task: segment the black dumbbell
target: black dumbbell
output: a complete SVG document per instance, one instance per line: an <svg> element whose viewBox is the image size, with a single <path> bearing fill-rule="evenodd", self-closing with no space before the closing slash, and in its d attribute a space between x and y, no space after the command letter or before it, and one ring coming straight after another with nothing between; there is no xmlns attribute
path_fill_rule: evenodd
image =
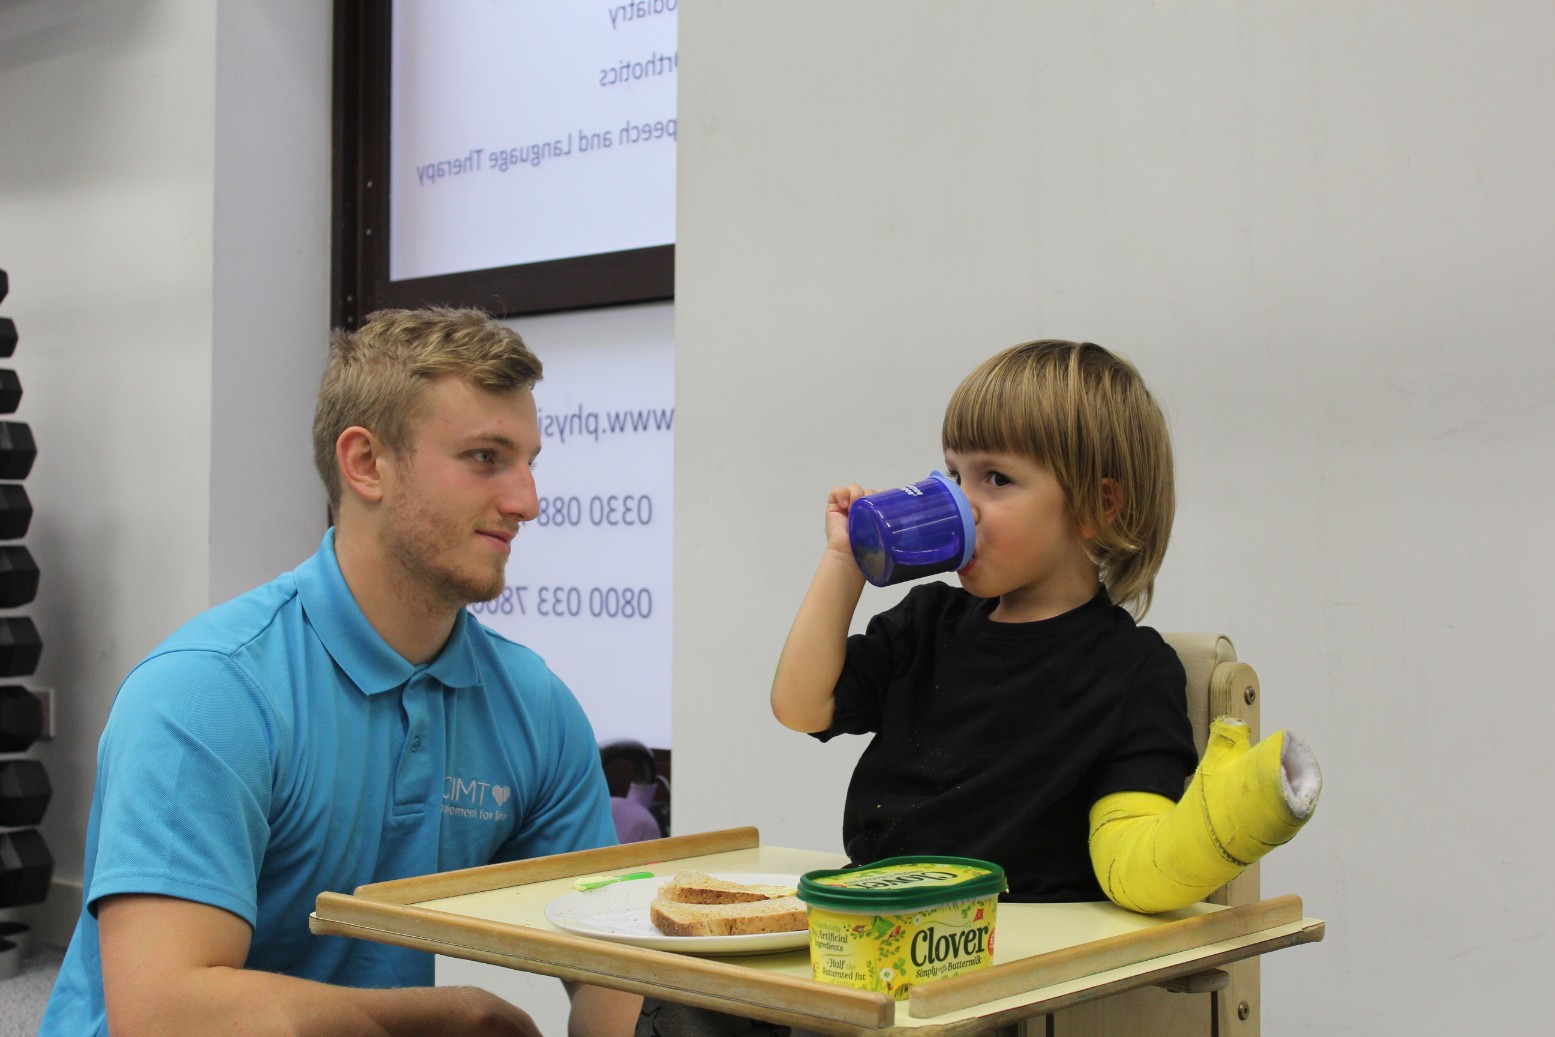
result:
<svg viewBox="0 0 1555 1037"><path fill-rule="evenodd" d="M41 834L35 828L0 833L0 908L42 903L47 895L53 871L53 859Z"/></svg>
<svg viewBox="0 0 1555 1037"><path fill-rule="evenodd" d="M44 732L44 709L41 700L25 688L17 685L0 685L0 753L16 753L24 751Z"/></svg>
<svg viewBox="0 0 1555 1037"><path fill-rule="evenodd" d="M19 337L14 321L10 318L0 316L0 357L10 357L14 353Z"/></svg>
<svg viewBox="0 0 1555 1037"><path fill-rule="evenodd" d="M19 376L16 372L6 369L0 369L0 413L8 414L16 412L22 397L22 389Z"/></svg>
<svg viewBox="0 0 1555 1037"><path fill-rule="evenodd" d="M0 301L3 301L8 294L9 287L8 274L3 268L0 268Z"/></svg>
<svg viewBox="0 0 1555 1037"><path fill-rule="evenodd" d="M40 575L38 566L26 547L18 545L0 545L0 607L10 608L28 604L36 597Z"/></svg>
<svg viewBox="0 0 1555 1037"><path fill-rule="evenodd" d="M37 454L37 449L29 425L18 422L0 422L0 479L25 479L30 472Z"/></svg>
<svg viewBox="0 0 1555 1037"><path fill-rule="evenodd" d="M32 673L36 668L42 652L41 638L30 617L0 617L0 676L17 676Z"/></svg>
<svg viewBox="0 0 1555 1037"><path fill-rule="evenodd" d="M26 535L33 513L33 507L23 485L11 483L0 483L0 539L16 539Z"/></svg>
<svg viewBox="0 0 1555 1037"><path fill-rule="evenodd" d="M30 759L0 761L0 826L13 827L37 825L42 821L52 794L52 788L42 762Z"/></svg>

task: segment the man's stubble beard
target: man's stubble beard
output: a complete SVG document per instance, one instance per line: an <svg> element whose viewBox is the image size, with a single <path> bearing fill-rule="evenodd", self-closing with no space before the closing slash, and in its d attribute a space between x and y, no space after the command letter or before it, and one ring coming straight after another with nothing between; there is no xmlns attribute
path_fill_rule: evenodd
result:
<svg viewBox="0 0 1555 1037"><path fill-rule="evenodd" d="M407 501L397 507L388 546L392 557L398 562L410 590L425 598L426 604L434 610L443 609L456 610L473 603L491 601L500 595L505 587L505 561L495 561L493 571L486 577L439 564L435 555L426 545L443 542L452 535L440 528L436 512L419 506L416 501Z"/></svg>

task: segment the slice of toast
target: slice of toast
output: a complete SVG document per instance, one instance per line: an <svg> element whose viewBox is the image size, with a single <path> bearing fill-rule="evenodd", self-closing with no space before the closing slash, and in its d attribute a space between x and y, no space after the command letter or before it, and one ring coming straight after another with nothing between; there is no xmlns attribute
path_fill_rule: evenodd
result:
<svg viewBox="0 0 1555 1037"><path fill-rule="evenodd" d="M681 903L700 904L750 903L795 895L796 890L792 887L757 884L742 884L718 878L696 871L679 872L662 887L658 895L662 899Z"/></svg>
<svg viewBox="0 0 1555 1037"><path fill-rule="evenodd" d="M796 931L806 929L808 924L805 905L795 895L754 901L711 904L681 902L664 898L661 893L650 905L650 920L661 932L673 936L727 936Z"/></svg>

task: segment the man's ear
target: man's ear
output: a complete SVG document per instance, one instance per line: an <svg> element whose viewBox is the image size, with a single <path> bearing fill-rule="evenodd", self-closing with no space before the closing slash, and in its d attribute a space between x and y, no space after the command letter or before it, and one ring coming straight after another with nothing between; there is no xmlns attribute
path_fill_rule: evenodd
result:
<svg viewBox="0 0 1555 1037"><path fill-rule="evenodd" d="M343 431L337 439L335 450L343 494L351 493L364 502L375 503L382 499L386 464L389 460L387 449L380 439L367 429L359 426L352 426Z"/></svg>

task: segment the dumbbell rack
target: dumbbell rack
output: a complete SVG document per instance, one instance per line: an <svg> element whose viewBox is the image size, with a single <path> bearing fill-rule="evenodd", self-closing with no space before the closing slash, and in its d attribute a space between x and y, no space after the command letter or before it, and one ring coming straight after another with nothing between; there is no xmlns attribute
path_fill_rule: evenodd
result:
<svg viewBox="0 0 1555 1037"><path fill-rule="evenodd" d="M27 945L28 927L14 918L11 909L44 901L52 878L53 860L38 828L53 792L42 762L23 755L44 731L44 705L38 696L10 679L33 674L42 653L41 639L31 619L12 610L31 604L37 593L40 572L27 547L17 542L26 535L34 511L22 481L30 474L37 451L29 425L9 419L19 406L22 393L19 376L11 369L0 369L0 979L17 972ZM0 315L0 359L12 356L18 341L15 322ZM0 268L0 303L9 292L8 274Z"/></svg>

